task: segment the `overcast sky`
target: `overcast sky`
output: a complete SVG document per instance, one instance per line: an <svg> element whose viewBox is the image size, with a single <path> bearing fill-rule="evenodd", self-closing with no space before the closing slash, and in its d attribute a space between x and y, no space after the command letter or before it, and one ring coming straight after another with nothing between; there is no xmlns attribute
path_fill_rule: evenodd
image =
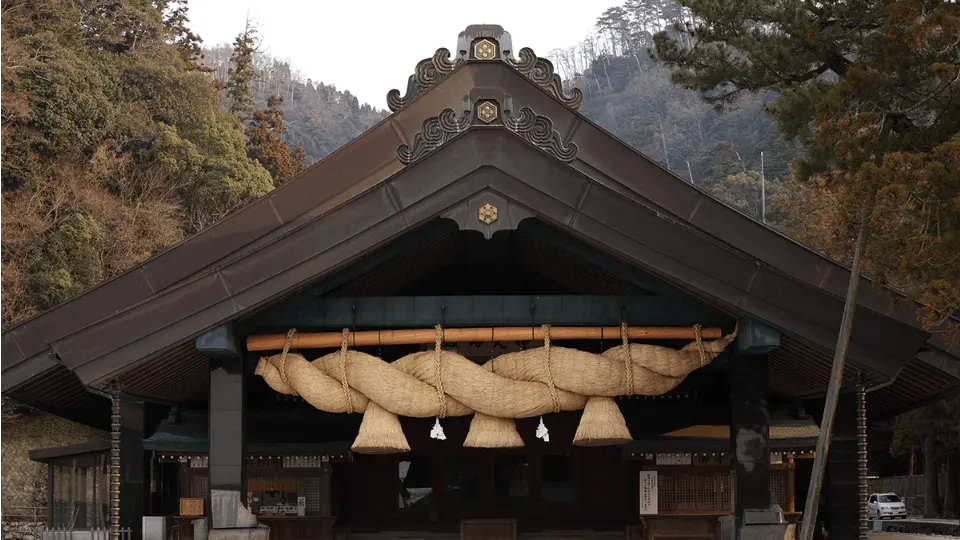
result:
<svg viewBox="0 0 960 540"><path fill-rule="evenodd" d="M575 44L592 31L596 18L608 7L618 4L620 0L582 0L578 2L553 0L519 0L491 3L486 10L483 2L456 2L437 0L352 0L189 0L191 27L210 46L231 41L242 30L248 13L258 26L265 50L273 56L291 61L293 69L300 69L306 77L350 91L363 102L385 109L387 92L395 87L405 92L407 79L418 61L430 56L441 46L455 52L457 36L470 24L499 24L511 34L514 50L529 46L540 56L546 56L550 50Z"/></svg>

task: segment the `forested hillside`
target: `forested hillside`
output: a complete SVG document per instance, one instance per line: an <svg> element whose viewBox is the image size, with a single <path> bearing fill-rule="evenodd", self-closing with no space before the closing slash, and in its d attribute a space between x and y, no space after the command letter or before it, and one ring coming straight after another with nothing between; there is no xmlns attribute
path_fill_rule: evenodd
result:
<svg viewBox="0 0 960 540"><path fill-rule="evenodd" d="M584 94L581 112L623 140L684 178L757 219L761 218L761 171L766 179L767 210L782 189L782 181L788 177L791 161L803 151L799 144L785 140L773 118L764 112L764 107L776 98L770 94L745 94L732 106L721 112L705 101L700 93L674 85L668 67L651 59L648 50L652 43L652 34L673 22L682 22L690 15L672 0L630 0L622 6L609 9L598 17L597 32L566 49L550 51L550 57L564 76L567 85L579 87Z"/></svg>
<svg viewBox="0 0 960 540"><path fill-rule="evenodd" d="M197 39L186 26L184 6L169 0L78 1L54 0L7 2L2 3L2 131L3 323L8 324L55 305L145 259L157 251L205 227L273 187L267 170L246 156L244 133L235 119L219 107L220 98L209 74L198 69Z"/></svg>
<svg viewBox="0 0 960 540"><path fill-rule="evenodd" d="M329 85L315 83L292 71L289 63L255 53L249 82L253 96L251 118L239 119L225 108L231 76L231 48L223 45L203 52L199 38L190 30L186 2L175 0L42 0L23 2L3 1L2 27L2 247L3 325L19 321L64 301L215 222L285 180L304 164L288 166L282 179L273 158L287 149L276 144L278 138L303 147L307 164L329 154L386 115Z"/></svg>
<svg viewBox="0 0 960 540"><path fill-rule="evenodd" d="M321 159L384 118L388 112L359 102L348 90L339 90L333 85L313 81L298 70L292 69L290 61L277 59L266 53L257 52L254 56L254 67L259 74L253 85L255 108L264 108L270 96L280 96L284 98L283 108L286 132L284 138L289 144L302 146L305 152L307 165ZM214 77L220 81L228 81L232 48L226 44L204 49L204 64L211 70Z"/></svg>

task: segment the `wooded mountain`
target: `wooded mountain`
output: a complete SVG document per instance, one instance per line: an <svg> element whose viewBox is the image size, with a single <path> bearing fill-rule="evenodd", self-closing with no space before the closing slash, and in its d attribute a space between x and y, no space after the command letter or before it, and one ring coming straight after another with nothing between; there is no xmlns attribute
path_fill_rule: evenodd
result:
<svg viewBox="0 0 960 540"><path fill-rule="evenodd" d="M254 83L254 108L260 109L264 108L270 96L279 95L285 99L282 108L284 113L285 139L291 146L302 146L306 154L306 164L311 164L333 152L384 118L388 112L359 102L348 90L338 90L336 86L314 81L304 76L300 70L292 69L290 61L277 59L268 54L259 52L254 56L254 66L260 75ZM204 62L216 80L227 81L232 49L229 45L223 44L203 50Z"/></svg>
<svg viewBox="0 0 960 540"><path fill-rule="evenodd" d="M262 166L247 157L241 124L219 107L219 94L209 74L197 69L195 36L186 29L183 4L168 0L42 0L18 2L4 0L2 24L2 246L3 324L10 324L53 306L142 261L154 253L207 226L272 188L272 178Z"/></svg>

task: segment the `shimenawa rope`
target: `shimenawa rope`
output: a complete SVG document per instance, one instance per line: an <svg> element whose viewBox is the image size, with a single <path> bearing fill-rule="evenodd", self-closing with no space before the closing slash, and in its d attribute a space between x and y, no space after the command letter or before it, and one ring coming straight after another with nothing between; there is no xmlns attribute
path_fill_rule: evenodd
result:
<svg viewBox="0 0 960 540"><path fill-rule="evenodd" d="M641 343L623 343L599 354L551 345L549 327L543 327L544 347L502 354L481 366L457 353L442 349L443 331L436 335L434 350L414 353L390 362L359 351L348 350L349 332L342 335L340 350L311 361L291 351L296 329L288 331L282 353L261 358L255 371L275 390L288 395L299 395L316 408L330 412L365 412L364 424L379 429L385 426L405 445L397 416L442 418L482 413L484 429L515 430L514 423L501 420L539 416L550 412L582 410L589 400L596 406L609 407L614 396L635 394L660 395L679 385L689 373L707 364L728 346L736 335L736 331L717 340L703 342L699 325L694 327L696 340L679 349Z"/></svg>

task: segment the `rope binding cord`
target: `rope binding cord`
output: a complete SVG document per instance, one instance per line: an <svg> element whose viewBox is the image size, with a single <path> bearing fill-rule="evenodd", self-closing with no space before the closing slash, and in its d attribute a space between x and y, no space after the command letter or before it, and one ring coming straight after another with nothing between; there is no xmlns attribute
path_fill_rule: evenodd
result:
<svg viewBox="0 0 960 540"><path fill-rule="evenodd" d="M349 328L343 328L342 333L339 360L339 371L343 393L346 404L347 412L352 413L354 412L346 370L346 364L348 345L350 333Z"/></svg>
<svg viewBox="0 0 960 540"><path fill-rule="evenodd" d="M627 394L625 395L631 396L635 394L634 377L631 354L629 343L628 330L629 330L627 322L623 321L621 324L621 334L622 346L625 353L624 358L625 375L627 384Z"/></svg>
<svg viewBox="0 0 960 540"><path fill-rule="evenodd" d="M544 343L542 356L546 382L551 395L554 407L554 413L560 412L561 406L558 392L557 392L551 369L550 360L550 325L542 324L543 339ZM536 437L541 439L545 442L549 442L549 432L543 421L543 417L541 414L536 432Z"/></svg>
<svg viewBox="0 0 960 540"><path fill-rule="evenodd" d="M295 328L290 328L287 333L285 342L281 353L279 370L279 374L282 382L289 387L290 385L287 380L285 371L288 354L297 331Z"/></svg>
<svg viewBox="0 0 960 540"><path fill-rule="evenodd" d="M695 323L692 327L695 338L696 345L700 356L700 367L705 366L709 361L706 354L705 347L702 340L702 325L699 323Z"/></svg>
<svg viewBox="0 0 960 540"><path fill-rule="evenodd" d="M439 420L446 417L446 402L442 379L442 354L443 330L441 324L435 325L435 343L434 370L435 386L439 403L439 414L430 433L430 438L441 440L446 440L445 434Z"/></svg>

